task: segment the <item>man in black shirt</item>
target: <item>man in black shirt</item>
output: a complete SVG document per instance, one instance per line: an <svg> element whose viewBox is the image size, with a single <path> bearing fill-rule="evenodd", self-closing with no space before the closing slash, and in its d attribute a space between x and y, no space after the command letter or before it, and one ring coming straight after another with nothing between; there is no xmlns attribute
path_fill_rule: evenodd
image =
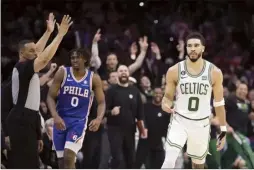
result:
<svg viewBox="0 0 254 170"><path fill-rule="evenodd" d="M42 150L43 146L41 131L41 122L39 113L40 99L40 82L38 72L44 68L53 57L64 36L67 32L71 24L71 18L68 16L64 16L60 25L58 28L58 33L50 45L44 50L45 46L50 35L54 31L55 21L53 13L51 13L47 22L47 30L39 41L35 44L34 42L25 40L19 44L19 62L15 66L12 73L12 100L14 105L7 118L6 126L7 134L6 140L10 142L10 152L8 155L8 168L16 169L17 168L25 169L30 168L34 169L39 168L39 153ZM38 150L38 143L39 145L39 152Z"/></svg>
<svg viewBox="0 0 254 170"><path fill-rule="evenodd" d="M170 114L167 113L161 110L161 103L163 95L162 89L160 88L155 88L152 102L146 103L144 107L145 122L148 129L148 138L146 139L140 138L138 144L138 146L136 156L135 168L140 169L143 163L144 164L145 163L146 168L159 169L160 169L163 163L165 156L165 152L163 147L163 143L162 139L166 137L170 118Z"/></svg>
<svg viewBox="0 0 254 170"><path fill-rule="evenodd" d="M108 89L106 97L107 115L108 134L110 145L112 157L112 168L125 168L129 169L133 168L134 161L135 147L135 137L134 139L136 128L136 118L137 120L137 125L141 135L143 138L147 138L147 130L145 129L143 120L144 118L143 111L143 107L139 90L134 86L129 86L128 82L129 76L129 71L127 66L121 65L118 69L118 84L113 86Z"/></svg>

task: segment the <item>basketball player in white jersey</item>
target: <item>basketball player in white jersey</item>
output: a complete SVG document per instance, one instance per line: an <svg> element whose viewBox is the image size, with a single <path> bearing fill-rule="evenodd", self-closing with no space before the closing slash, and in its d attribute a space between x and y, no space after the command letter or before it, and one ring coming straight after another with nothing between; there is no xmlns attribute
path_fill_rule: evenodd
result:
<svg viewBox="0 0 254 170"><path fill-rule="evenodd" d="M167 112L172 114L165 145L166 156L162 168L174 168L176 160L185 143L187 143L187 154L192 160L192 169L203 169L208 151L210 136L210 124L209 117L211 113L210 103L211 99L211 93L213 92L214 99L213 104L215 108L216 114L219 119L221 132L218 138L217 149L219 151L225 146L226 124L223 91L223 76L221 70L219 69L211 63L203 59L202 56L205 49L205 40L201 34L194 32L187 36L186 41L186 45L188 57L184 60L169 68L166 77L166 85L165 94L162 101L162 109ZM176 97L174 105L173 104L174 96Z"/></svg>

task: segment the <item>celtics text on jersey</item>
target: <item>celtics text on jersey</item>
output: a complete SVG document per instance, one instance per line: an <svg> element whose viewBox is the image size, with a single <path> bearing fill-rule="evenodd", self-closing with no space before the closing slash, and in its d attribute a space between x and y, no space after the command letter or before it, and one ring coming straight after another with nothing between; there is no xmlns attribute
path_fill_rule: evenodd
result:
<svg viewBox="0 0 254 170"><path fill-rule="evenodd" d="M204 61L203 69L201 71L198 75L192 75L188 72L186 62L186 60L183 61L178 63L178 82L176 88L176 92L175 111L179 114L190 119L201 119L210 116L211 112L210 104L212 91L211 74L211 70L213 66L213 64L205 60Z"/></svg>

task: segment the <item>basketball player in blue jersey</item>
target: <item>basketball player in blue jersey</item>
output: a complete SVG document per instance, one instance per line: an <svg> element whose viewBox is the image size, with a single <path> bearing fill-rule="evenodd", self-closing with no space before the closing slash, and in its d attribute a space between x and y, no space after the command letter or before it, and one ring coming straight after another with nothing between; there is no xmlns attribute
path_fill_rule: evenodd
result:
<svg viewBox="0 0 254 170"><path fill-rule="evenodd" d="M94 94L98 103L97 114L97 118L91 121L89 128L90 131L97 131L103 118L105 110L105 100L100 77L88 69L90 61L90 54L88 51L81 49L76 49L70 52L71 63L72 67L60 67L55 75L53 83L49 90L47 101L49 109L54 119L53 138L53 143L57 154L59 167L60 169L67 168L75 169L75 161L77 152L81 149L87 126L88 117L93 99L93 94Z"/></svg>

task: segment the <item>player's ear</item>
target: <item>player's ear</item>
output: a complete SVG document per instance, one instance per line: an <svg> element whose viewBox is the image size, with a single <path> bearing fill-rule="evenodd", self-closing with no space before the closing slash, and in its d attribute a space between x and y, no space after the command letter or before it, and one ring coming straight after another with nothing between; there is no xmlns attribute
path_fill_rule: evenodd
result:
<svg viewBox="0 0 254 170"><path fill-rule="evenodd" d="M19 55L22 56L23 56L24 53L23 50L19 50Z"/></svg>
<svg viewBox="0 0 254 170"><path fill-rule="evenodd" d="M205 50L205 46L202 46L202 54Z"/></svg>

